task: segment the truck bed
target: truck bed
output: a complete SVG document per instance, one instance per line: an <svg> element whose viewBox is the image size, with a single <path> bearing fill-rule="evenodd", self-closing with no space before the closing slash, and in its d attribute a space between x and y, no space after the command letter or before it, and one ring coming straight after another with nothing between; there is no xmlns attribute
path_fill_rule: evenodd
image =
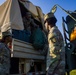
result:
<svg viewBox="0 0 76 75"><path fill-rule="evenodd" d="M40 54L40 52L34 49L34 46L33 48L32 44L22 41L15 39L13 39L12 43L11 56L12 57L24 58L35 59L39 59L44 60L45 58L45 56Z"/></svg>

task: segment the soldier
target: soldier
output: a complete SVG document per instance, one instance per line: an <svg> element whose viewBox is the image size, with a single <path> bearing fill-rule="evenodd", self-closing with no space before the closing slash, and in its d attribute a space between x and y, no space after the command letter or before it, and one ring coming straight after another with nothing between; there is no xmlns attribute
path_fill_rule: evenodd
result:
<svg viewBox="0 0 76 75"><path fill-rule="evenodd" d="M31 17L31 13L30 12L26 12L25 17L24 15L23 19L24 28L30 35L32 31L35 27L39 27L38 26Z"/></svg>
<svg viewBox="0 0 76 75"><path fill-rule="evenodd" d="M46 67L47 75L64 75L65 71L65 50L64 45L63 38L61 33L56 25L57 20L54 15L54 14L50 12L51 13L49 13L44 16L45 26L48 32L48 40L49 46L47 54L46 63Z"/></svg>
<svg viewBox="0 0 76 75"><path fill-rule="evenodd" d="M10 50L8 46L8 45L12 40L12 34L10 32L6 31L7 32L2 32L2 38L0 42L0 75L9 75L10 63Z"/></svg>

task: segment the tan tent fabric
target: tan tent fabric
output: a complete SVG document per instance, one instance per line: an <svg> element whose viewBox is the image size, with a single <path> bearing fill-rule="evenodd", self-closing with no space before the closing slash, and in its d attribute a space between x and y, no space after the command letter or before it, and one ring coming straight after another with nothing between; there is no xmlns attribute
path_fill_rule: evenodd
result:
<svg viewBox="0 0 76 75"><path fill-rule="evenodd" d="M7 0L5 3L0 6L0 28L2 32L12 28L12 29L23 30L24 29L21 15L19 6L18 1L19 0Z"/></svg>
<svg viewBox="0 0 76 75"><path fill-rule="evenodd" d="M25 7L28 11L30 11L33 15L38 16L37 10L35 6L35 5L32 4L29 0L25 0L25 2L20 1Z"/></svg>
<svg viewBox="0 0 76 75"><path fill-rule="evenodd" d="M9 12L11 4L11 0L9 1L7 0L4 4L0 6L0 25L1 31L3 31L7 30L7 27L9 30L10 26L5 27L7 26L4 24L9 23L10 20L9 19L7 16L8 15L10 11Z"/></svg>
<svg viewBox="0 0 76 75"><path fill-rule="evenodd" d="M44 29L44 16L42 11L40 7L36 6L38 14L38 16L43 26Z"/></svg>
<svg viewBox="0 0 76 75"><path fill-rule="evenodd" d="M6 2L1 5L0 8L0 28L1 32L5 31L9 29L13 29L22 30L24 29L22 18L20 9L19 5L18 0L6 0ZM42 22L43 25L43 17L42 10L38 7L37 9L35 5L34 5L30 2L28 1L30 0L25 0L25 2L23 2L19 0L25 7L28 11L30 11L35 19ZM41 18L41 19L40 20L40 18Z"/></svg>
<svg viewBox="0 0 76 75"><path fill-rule="evenodd" d="M14 29L23 30L24 28L22 18L20 8L18 2L18 0L12 0L11 11L10 9L11 13L10 11L11 14L10 19L11 17L12 28Z"/></svg>
<svg viewBox="0 0 76 75"><path fill-rule="evenodd" d="M20 0L19 0L24 6L28 11L32 13L32 15L34 18L35 19L39 21L40 21L38 17L38 13L35 5L32 4L29 0L25 0L25 2L23 2Z"/></svg>

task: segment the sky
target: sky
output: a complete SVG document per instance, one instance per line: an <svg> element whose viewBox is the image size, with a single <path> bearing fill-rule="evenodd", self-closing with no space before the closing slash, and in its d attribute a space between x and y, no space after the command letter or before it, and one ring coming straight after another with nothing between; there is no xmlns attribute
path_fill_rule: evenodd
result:
<svg viewBox="0 0 76 75"><path fill-rule="evenodd" d="M50 12L50 11L54 5L58 4L60 6L66 10L72 11L76 10L76 0L30 0L32 3L38 6L40 6L43 12L43 13L47 14L46 13ZM57 19L57 24L56 24L62 33L63 35L62 22L62 18L63 16L65 20L67 15L61 8L60 9L57 5L57 12L56 10L55 15Z"/></svg>
<svg viewBox="0 0 76 75"><path fill-rule="evenodd" d="M66 10L72 11L76 10L76 0L30 0L34 5L39 6L42 10L44 14L47 14L49 11L50 13L50 11L55 4L58 4L59 5ZM57 25L59 29L62 33L63 35L62 22L62 16L63 18L64 16L65 20L67 15L61 8L57 7L57 12L56 10L55 15L57 19L57 24L55 25ZM7 0L0 0L0 4L1 4L5 1Z"/></svg>

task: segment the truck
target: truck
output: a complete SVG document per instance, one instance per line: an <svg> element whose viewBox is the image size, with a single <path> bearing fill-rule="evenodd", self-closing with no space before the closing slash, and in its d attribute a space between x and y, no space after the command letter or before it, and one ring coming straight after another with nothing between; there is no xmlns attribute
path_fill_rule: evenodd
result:
<svg viewBox="0 0 76 75"><path fill-rule="evenodd" d="M63 35L64 39L65 53L65 75L75 75L76 73L76 63L75 65L76 61L76 10L74 11L69 11L68 9L68 11L61 7L61 6L57 4L53 6L51 10L52 13L55 13L57 9L58 6L62 11L63 9L63 13L64 11L67 15L66 18L62 17L62 21Z"/></svg>
<svg viewBox="0 0 76 75"><path fill-rule="evenodd" d="M45 74L46 72L46 68L45 55L42 54L37 50L33 47L32 43L29 42L29 38L25 32L23 32L24 28L22 18L27 11L31 13L32 15L33 20L34 18L35 23L37 23L42 30L43 31L45 31L44 21L43 17L44 19L44 14L39 6L36 6L33 4L28 0L6 0L0 7L0 34L1 36L1 32L7 31L8 30L14 34L14 36L12 40L12 43L9 44L9 48L11 49L11 60L10 58L11 62L10 75L38 75ZM64 36L65 48L65 57L66 55L65 60L66 64L65 66L65 70L67 74L68 75L70 75L70 71L75 70L76 68L76 64L75 66L76 60L75 61L76 55L76 46L75 48L76 40L76 35L74 31L75 31L76 23L76 12L71 12L67 11L60 6L59 5L55 5L52 9L52 10L50 11L55 12L56 6L60 7L60 8L68 14L66 17L66 21L63 16L62 19L62 24Z"/></svg>
<svg viewBox="0 0 76 75"><path fill-rule="evenodd" d="M75 27L76 28L76 12L75 11L74 12L69 13L73 18L70 17L69 15L66 16L66 20L64 19L64 17L62 17L62 21L63 21L62 26L63 26L63 31L64 31L64 40L65 40L65 55L66 55L66 67L65 68L66 68L67 75L72 75L70 74L71 71L76 70L76 64L75 63L76 63L75 57L76 58L76 37L75 36L76 36L75 30L76 31ZM73 19L73 18L75 18ZM74 19L75 19L75 20Z"/></svg>
<svg viewBox="0 0 76 75"><path fill-rule="evenodd" d="M45 66L46 68L45 59L45 55L42 54L37 50L33 47L32 43L29 42L28 39L29 38L25 32L25 35L23 31L24 29L23 22L22 18L27 11L31 13L32 15L33 20L34 18L35 23L37 23L42 30L43 31L45 30L44 23L44 18L43 20L44 15L40 7L38 6L36 6L28 0L6 0L0 7L0 36L2 31L3 32L9 30L14 36L12 40L12 43L9 44L9 48L11 49L11 57L10 61L11 59L10 65L11 63L10 74L11 75L26 75L29 71L29 74L27 75L34 75L34 74L36 75L45 74Z"/></svg>

